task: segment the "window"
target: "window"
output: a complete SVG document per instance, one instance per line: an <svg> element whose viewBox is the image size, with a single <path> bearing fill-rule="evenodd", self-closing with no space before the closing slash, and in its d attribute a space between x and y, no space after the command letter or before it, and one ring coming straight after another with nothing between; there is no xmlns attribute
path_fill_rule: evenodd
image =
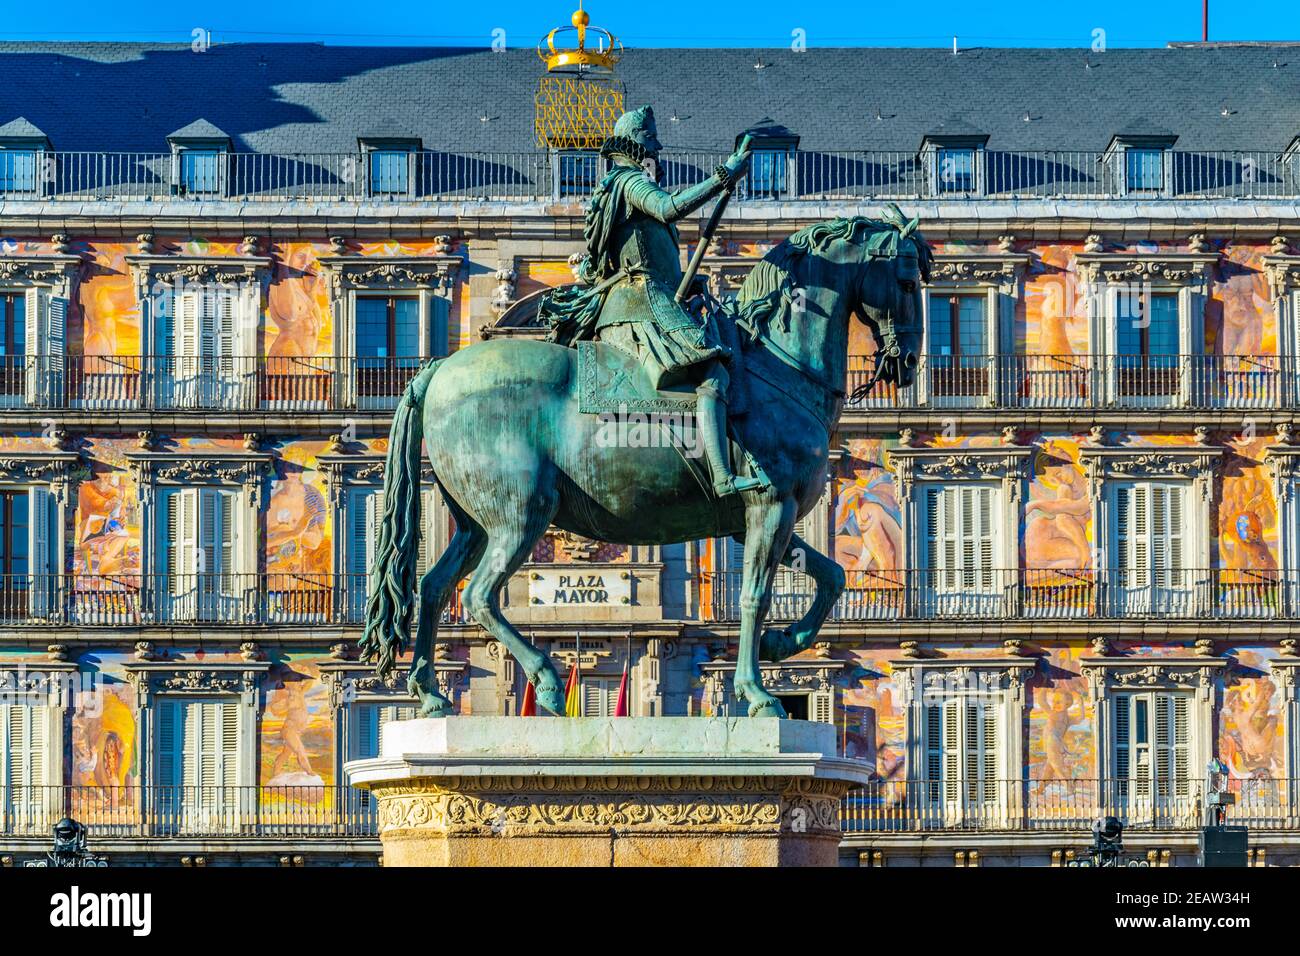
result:
<svg viewBox="0 0 1300 956"><path fill-rule="evenodd" d="M1001 596L995 563L999 522L997 515L997 488L991 484L961 483L945 484L931 483L924 488L922 543L925 561L919 597L923 610L943 616L983 615L993 613Z"/></svg>
<svg viewBox="0 0 1300 956"><path fill-rule="evenodd" d="M375 149L368 153L368 163L371 191L372 195L407 195L410 191L410 172L412 153L406 150Z"/></svg>
<svg viewBox="0 0 1300 956"><path fill-rule="evenodd" d="M976 191L976 181L975 150L971 148L939 148L936 155L937 165L937 192L942 193L970 193Z"/></svg>
<svg viewBox="0 0 1300 956"><path fill-rule="evenodd" d="M23 396L26 388L27 350L28 345L26 324L26 294L21 292L0 292L0 397Z"/></svg>
<svg viewBox="0 0 1300 956"><path fill-rule="evenodd" d="M234 698L180 699L161 698L154 703L157 710L156 762L156 802L159 826L179 833L222 831L236 826L240 804L240 771L239 702Z"/></svg>
<svg viewBox="0 0 1300 956"><path fill-rule="evenodd" d="M1113 488L1115 565L1112 597L1117 614L1147 614L1186 613L1190 608L1192 597L1190 574L1186 566L1189 547L1186 539L1188 515L1186 485L1170 482L1116 482Z"/></svg>
<svg viewBox="0 0 1300 956"><path fill-rule="evenodd" d="M971 694L954 696L939 700L927 699L924 705L924 742L926 795L932 806L942 806L946 818L980 818L997 811L1001 804L1002 781L1006 775L1002 763L1001 735L1002 703L991 696Z"/></svg>
<svg viewBox="0 0 1300 956"><path fill-rule="evenodd" d="M348 603L350 621L360 622L364 619L374 561L384 509L383 487L353 487L348 493L346 558L347 580L344 585ZM417 560L417 581L433 564L444 542L439 542L436 528L441 506L434 487L421 489L421 525L420 548Z"/></svg>
<svg viewBox="0 0 1300 956"><path fill-rule="evenodd" d="M419 716L415 705L404 705L369 703L361 703L353 705L349 760L366 759L380 756L381 731L385 725L391 721L413 719Z"/></svg>
<svg viewBox="0 0 1300 956"><path fill-rule="evenodd" d="M54 611L56 534L54 501L47 487L0 490L0 620L23 620L48 616Z"/></svg>
<svg viewBox="0 0 1300 956"><path fill-rule="evenodd" d="M60 801L53 799L49 748L51 709L24 702L0 704L0 782L3 786L3 822L9 829L5 832L22 832L45 835L52 821L53 808L60 805Z"/></svg>
<svg viewBox="0 0 1300 956"><path fill-rule="evenodd" d="M1196 815L1195 794L1190 781L1190 695L1176 692L1146 692L1142 693L1117 693L1111 699L1114 779L1109 786L1117 809L1131 824L1149 821L1154 817L1175 817L1194 820Z"/></svg>
<svg viewBox="0 0 1300 956"><path fill-rule="evenodd" d="M764 199L778 199L784 196L787 190L787 171L789 156L788 152L776 150L755 150L752 156L749 172L746 178L747 192L751 198Z"/></svg>
<svg viewBox="0 0 1300 956"><path fill-rule="evenodd" d="M991 358L988 340L987 295L981 292L972 294L931 294L930 299L930 343L929 350L930 392L935 398L954 397L981 397L989 395Z"/></svg>
<svg viewBox="0 0 1300 956"><path fill-rule="evenodd" d="M615 715L621 678L621 676L591 676L583 675L581 679L582 689L582 717L611 717Z"/></svg>
<svg viewBox="0 0 1300 956"><path fill-rule="evenodd" d="M212 196L221 194L221 168L223 153L214 149L190 149L178 150L179 174L179 193L186 196Z"/></svg>
<svg viewBox="0 0 1300 956"><path fill-rule="evenodd" d="M598 154L591 152L565 152L559 154L559 192L561 196L586 196L593 190L599 180L600 166Z"/></svg>
<svg viewBox="0 0 1300 956"><path fill-rule="evenodd" d="M238 621L240 579L235 573L235 542L234 538L236 491L219 487L168 488L162 495L165 519L159 544L165 576L164 586L160 589L160 613L165 621Z"/></svg>
<svg viewBox="0 0 1300 956"><path fill-rule="evenodd" d="M1128 192L1161 192L1164 188L1164 163L1165 151L1157 148L1146 148L1128 147L1125 151L1125 183Z"/></svg>
<svg viewBox="0 0 1300 956"><path fill-rule="evenodd" d="M252 351L245 344L249 322L245 297L237 287L212 285L180 288L168 296L172 309L162 315L158 325L159 357L155 370L157 403L163 407L194 408L243 408L255 392L252 361L246 353Z"/></svg>
<svg viewBox="0 0 1300 956"><path fill-rule="evenodd" d="M400 395L420 365L420 305L418 296L359 296L356 300L357 395L359 399L374 398L392 399Z"/></svg>
<svg viewBox="0 0 1300 956"><path fill-rule="evenodd" d="M1179 395L1180 315L1178 293L1129 292L1120 288L1118 295L1116 335L1116 388L1120 396L1129 399L1167 399Z"/></svg>
<svg viewBox="0 0 1300 956"><path fill-rule="evenodd" d="M37 192L39 152L35 150L9 149L0 149L0 193L13 193L30 194Z"/></svg>

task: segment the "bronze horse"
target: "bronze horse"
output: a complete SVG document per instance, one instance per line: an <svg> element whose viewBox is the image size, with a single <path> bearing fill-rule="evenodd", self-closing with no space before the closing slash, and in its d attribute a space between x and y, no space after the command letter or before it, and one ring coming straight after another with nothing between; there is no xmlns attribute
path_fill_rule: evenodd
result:
<svg viewBox="0 0 1300 956"><path fill-rule="evenodd" d="M492 340L459 351L420 370L401 398L391 429L384 488L384 508L361 648L383 675L393 668L409 634L416 592L422 439L457 530L445 551L418 583L420 610L408 685L429 717L452 711L434 680L433 645L438 619L463 577L470 576L461 598L471 617L513 653L547 711L564 713L563 685L549 658L526 640L501 613L498 593L551 525L592 539L625 544L666 544L728 534L743 543L739 647L733 688L752 716L784 716L783 707L760 683L759 658L780 659L810 646L845 586L844 569L792 533L797 519L814 506L826 482L829 442L843 407L849 320L855 314L869 326L877 342L875 380L908 386L915 373L920 338L922 281L928 280L932 252L915 227L891 206L882 222L858 217L819 222L790 236L758 262L719 321L735 321L741 342L748 410L732 420L732 433L748 455L743 470L759 467L771 486L718 501L702 486L683 454L668 441L653 447L612 447L597 440L599 416L579 411L575 350L542 341ZM775 575L781 563L798 564L816 581L816 596L807 614L784 631L763 631Z"/></svg>

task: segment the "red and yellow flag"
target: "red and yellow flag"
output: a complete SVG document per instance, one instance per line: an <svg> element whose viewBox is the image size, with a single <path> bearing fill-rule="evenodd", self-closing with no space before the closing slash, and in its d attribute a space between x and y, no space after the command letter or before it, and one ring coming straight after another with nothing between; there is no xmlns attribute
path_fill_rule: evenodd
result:
<svg viewBox="0 0 1300 956"><path fill-rule="evenodd" d="M614 715L616 717L629 717L628 700L628 664L626 659L619 687L618 695Z"/></svg>
<svg viewBox="0 0 1300 956"><path fill-rule="evenodd" d="M565 717L582 717L581 683L577 661L575 660L566 684L565 697Z"/></svg>
<svg viewBox="0 0 1300 956"><path fill-rule="evenodd" d="M531 682L526 682L523 700L520 707L519 716L526 717L536 716L536 698L534 686Z"/></svg>

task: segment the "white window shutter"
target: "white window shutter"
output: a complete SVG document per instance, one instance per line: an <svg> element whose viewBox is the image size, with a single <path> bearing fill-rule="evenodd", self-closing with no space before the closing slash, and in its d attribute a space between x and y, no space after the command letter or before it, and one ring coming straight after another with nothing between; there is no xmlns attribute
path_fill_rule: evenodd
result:
<svg viewBox="0 0 1300 956"><path fill-rule="evenodd" d="M24 297L25 323L25 353L27 357L25 391L25 399L30 405L39 406L48 404L49 358L49 340L46 332L49 297L48 290L42 287L34 287L27 290Z"/></svg>
<svg viewBox="0 0 1300 956"><path fill-rule="evenodd" d="M368 575L374 566L378 545L379 533L382 525L384 512L384 494L382 489L374 489L366 494L365 500L366 514L366 546L364 562L365 571Z"/></svg>
<svg viewBox="0 0 1300 956"><path fill-rule="evenodd" d="M1124 781L1129 779L1132 767L1131 754L1131 716L1130 699L1128 695L1119 695L1112 700L1115 746L1115 762L1114 775L1117 780Z"/></svg>
<svg viewBox="0 0 1300 956"><path fill-rule="evenodd" d="M164 787L174 787L182 784L183 749L183 737L185 730L180 701L162 700L156 705L157 734L156 738L157 754L158 784Z"/></svg>
<svg viewBox="0 0 1300 956"><path fill-rule="evenodd" d="M57 560L58 542L56 523L56 509L53 496L47 487L35 486L29 489L29 573L31 577L31 611L35 617L49 617L54 613L57 590L57 581L55 576L61 563Z"/></svg>
<svg viewBox="0 0 1300 956"><path fill-rule="evenodd" d="M812 695L812 718L814 722L833 723L833 700L831 692L819 692Z"/></svg>
<svg viewBox="0 0 1300 956"><path fill-rule="evenodd" d="M215 782L226 788L232 788L239 785L239 706L237 701L226 700L219 703L220 737L220 768L219 775Z"/></svg>
<svg viewBox="0 0 1300 956"><path fill-rule="evenodd" d="M925 774L926 780L934 783L943 780L943 712L941 707L933 703L926 703L924 707L924 730L926 763Z"/></svg>
<svg viewBox="0 0 1300 956"><path fill-rule="evenodd" d="M945 785L945 798L951 802L958 798L961 773L960 700L955 697L944 702L943 707L943 774Z"/></svg>
<svg viewBox="0 0 1300 956"><path fill-rule="evenodd" d="M420 578L433 566L447 543L439 538L438 516L439 506L437 487L428 486L421 489L421 508L420 521L421 527L420 546L417 563L417 573Z"/></svg>

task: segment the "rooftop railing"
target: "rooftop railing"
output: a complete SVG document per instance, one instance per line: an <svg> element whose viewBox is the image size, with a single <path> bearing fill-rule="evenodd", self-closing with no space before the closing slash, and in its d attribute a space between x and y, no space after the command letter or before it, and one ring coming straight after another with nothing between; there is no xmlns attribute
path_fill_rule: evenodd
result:
<svg viewBox="0 0 1300 956"><path fill-rule="evenodd" d="M543 151L455 153L425 150L411 153L407 162L372 171L367 153L223 153L207 164L184 164L171 152L118 152L34 151L31 162L17 165L0 182L0 200L115 200L359 201L401 204L434 201L541 201L586 198L600 173L598 165L585 175L561 177L558 153ZM1271 150L1225 151L1167 151L1164 163L1146 171L1140 181L1130 180L1121 154L1087 150L1005 151L978 149L961 175L946 175L932 155L908 150L794 151L765 166L738 190L737 202L940 199L1226 199L1286 199L1300 197L1300 159ZM674 187L701 181L727 156L724 152L671 150L660 157L666 185Z"/></svg>

